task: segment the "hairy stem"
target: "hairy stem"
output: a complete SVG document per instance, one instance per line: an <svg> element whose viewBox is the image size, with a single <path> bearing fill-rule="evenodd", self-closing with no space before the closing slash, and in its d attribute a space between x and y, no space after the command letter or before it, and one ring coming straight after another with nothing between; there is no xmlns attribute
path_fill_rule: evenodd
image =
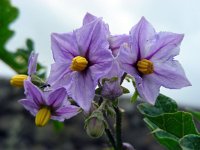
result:
<svg viewBox="0 0 200 150"><path fill-rule="evenodd" d="M119 107L115 107L114 105L114 109L116 113L116 144L118 149L116 150L122 150L122 144L121 131L121 127L122 115L120 111Z"/></svg>
<svg viewBox="0 0 200 150"><path fill-rule="evenodd" d="M118 150L118 148L117 148L115 140L110 130L111 129L106 128L105 131L106 134L111 144L114 149L114 150Z"/></svg>

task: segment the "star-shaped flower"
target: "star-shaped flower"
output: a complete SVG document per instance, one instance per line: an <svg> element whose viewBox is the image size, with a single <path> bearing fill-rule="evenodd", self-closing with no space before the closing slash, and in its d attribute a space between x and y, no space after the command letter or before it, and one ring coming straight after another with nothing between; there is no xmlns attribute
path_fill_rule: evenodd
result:
<svg viewBox="0 0 200 150"><path fill-rule="evenodd" d="M76 106L71 105L67 99L67 95L66 90L65 88L61 88L48 92L44 92L42 91L31 82L27 79L24 83L25 92L26 96L26 99L19 100L19 104L20 102L31 114L35 116L35 124L38 126L44 126L49 120L50 119L61 121L63 121L72 117L79 113L80 108Z"/></svg>
<svg viewBox="0 0 200 150"><path fill-rule="evenodd" d="M98 84L98 80L108 72L111 68L113 58L110 50L109 49L109 44L106 37L107 32L104 24L100 18L98 18L85 25L71 33L61 34L56 33L52 34L52 49L55 62L52 66L50 76L48 80L48 83L54 86L65 86L68 91L70 96L77 102L77 104L87 112L89 111L91 105L91 101L93 100L95 92L95 88Z"/></svg>
<svg viewBox="0 0 200 150"><path fill-rule="evenodd" d="M181 66L178 61L174 60L174 57L179 54L179 47L182 40L184 36L183 34L177 34L168 32L164 32L156 33L154 29L150 23L143 17L138 24L133 27L130 32L130 42L125 44L121 47L120 52L118 59L124 71L135 77L136 84L137 90L142 98L146 100L151 103L154 103L159 93L160 86L163 86L167 88L176 89L191 85L186 76Z"/></svg>

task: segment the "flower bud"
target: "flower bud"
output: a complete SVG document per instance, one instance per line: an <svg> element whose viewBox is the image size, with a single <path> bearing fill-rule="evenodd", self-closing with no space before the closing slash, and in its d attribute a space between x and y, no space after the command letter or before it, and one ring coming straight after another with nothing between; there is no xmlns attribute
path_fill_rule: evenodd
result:
<svg viewBox="0 0 200 150"><path fill-rule="evenodd" d="M108 99L113 100L122 95L123 94L123 90L121 86L120 85L119 81L117 77L114 77L110 79L104 79L103 83L103 87L101 92L102 96Z"/></svg>
<svg viewBox="0 0 200 150"><path fill-rule="evenodd" d="M85 122L86 131L89 136L93 138L98 138L102 136L104 132L105 128L105 123L103 118L103 114L99 111L95 111Z"/></svg>
<svg viewBox="0 0 200 150"><path fill-rule="evenodd" d="M10 83L12 86L19 87L23 87L24 83L24 79L25 80L29 77L27 75L19 74L20 75L16 75L11 78Z"/></svg>

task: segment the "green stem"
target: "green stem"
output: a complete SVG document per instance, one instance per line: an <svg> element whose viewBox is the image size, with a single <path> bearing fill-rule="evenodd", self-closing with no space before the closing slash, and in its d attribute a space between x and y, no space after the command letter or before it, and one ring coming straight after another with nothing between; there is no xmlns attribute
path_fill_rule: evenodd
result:
<svg viewBox="0 0 200 150"><path fill-rule="evenodd" d="M114 107L114 109L116 113L116 139L117 147L118 149L116 150L122 150L122 144L121 131L121 127L122 115L120 111L119 107Z"/></svg>
<svg viewBox="0 0 200 150"><path fill-rule="evenodd" d="M112 134L110 130L111 129L106 128L105 131L106 134L111 144L114 149L114 150L118 150L117 145L116 147L116 143Z"/></svg>

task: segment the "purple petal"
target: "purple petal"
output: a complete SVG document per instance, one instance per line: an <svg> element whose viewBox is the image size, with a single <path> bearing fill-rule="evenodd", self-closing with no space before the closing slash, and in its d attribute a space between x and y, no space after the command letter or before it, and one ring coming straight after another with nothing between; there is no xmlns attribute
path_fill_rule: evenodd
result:
<svg viewBox="0 0 200 150"><path fill-rule="evenodd" d="M39 109L39 107L33 102L29 100L25 99L22 99L18 101L19 103L23 105L25 109L31 112L31 114L35 116Z"/></svg>
<svg viewBox="0 0 200 150"><path fill-rule="evenodd" d="M157 83L167 88L176 89L182 88L183 87L190 86L191 84L188 80L186 76L182 67L178 61L172 60L174 61L169 61L162 63L164 62L158 62L154 63L154 72L155 70L154 76L152 76Z"/></svg>
<svg viewBox="0 0 200 150"><path fill-rule="evenodd" d="M93 44L94 43L93 38L93 36L98 36L98 37L101 35L96 35L96 34L95 30L96 31L100 23L101 21L102 23L101 19L96 19L96 20L88 24L87 24L76 30L74 32L76 39L76 41L78 45L78 51L80 56L84 56L88 57L86 56L88 52L89 51L90 51L91 47L90 49L91 44Z"/></svg>
<svg viewBox="0 0 200 150"><path fill-rule="evenodd" d="M109 55L100 55L100 54L99 52L99 56L102 56L100 60L99 58L96 59L96 63L89 67L89 69L91 73L92 78L95 82L96 84L98 80L107 74L110 70L112 66L112 63L113 59L111 55L110 56L111 52ZM105 54L103 51L102 54Z"/></svg>
<svg viewBox="0 0 200 150"><path fill-rule="evenodd" d="M131 38L131 48L135 51L137 51L137 57L138 59L145 58L148 53L151 49L150 48L151 42L150 42L154 37L156 33L152 25L143 17L142 17L138 24L137 24L132 28L130 32Z"/></svg>
<svg viewBox="0 0 200 150"><path fill-rule="evenodd" d="M109 72L104 76L101 78L109 78L116 77L121 78L124 72L121 68L119 63L117 59L115 57L114 60L113 60L111 68Z"/></svg>
<svg viewBox="0 0 200 150"><path fill-rule="evenodd" d="M117 59L119 60L117 61L123 65L124 64L134 65L136 63L137 59L137 51L133 50L129 47L132 47L126 43L127 44L123 44L120 48L119 55Z"/></svg>
<svg viewBox="0 0 200 150"><path fill-rule="evenodd" d="M142 98L148 102L152 104L154 104L158 95L159 95L160 85L156 83L152 77L152 75L145 75L142 79L139 75L135 75L136 85L137 90L141 98Z"/></svg>
<svg viewBox="0 0 200 150"><path fill-rule="evenodd" d="M92 100L93 100L95 92L95 87L93 79L92 79L90 71L89 70L86 72L74 72L72 75L72 82L70 89L69 87L70 95L76 101L80 107L84 109L84 111L88 112L90 109Z"/></svg>
<svg viewBox="0 0 200 150"><path fill-rule="evenodd" d="M123 34L124 35L120 35L110 36L108 40L109 41L109 45L113 55L116 57L118 54L120 46L124 43L129 43L129 38L131 38L127 35Z"/></svg>
<svg viewBox="0 0 200 150"><path fill-rule="evenodd" d="M27 97L27 99L32 101L38 106L40 106L42 104L46 104L45 99L44 101L43 95L40 89L31 82L27 80L25 81L24 82L25 94Z"/></svg>
<svg viewBox="0 0 200 150"><path fill-rule="evenodd" d="M133 76L137 73L136 68L134 67L137 60L137 51L133 51L129 46L130 45L124 44L123 44L120 49L119 56L117 58L117 62L118 60L119 64L123 71L124 71L129 74Z"/></svg>
<svg viewBox="0 0 200 150"><path fill-rule="evenodd" d="M112 58L111 51L110 53L109 47L109 43L107 39L107 35L108 35L106 28L105 30L105 25L102 20L98 19L96 22L95 27L92 32L93 32L93 34L91 38L91 42L89 46L89 51L88 56L91 63L93 63L102 62L101 58L105 59L107 59L103 57L110 57L110 59Z"/></svg>
<svg viewBox="0 0 200 150"><path fill-rule="evenodd" d="M74 34L74 33L61 34L53 33L51 36L51 44L53 55L55 62L62 62L71 63L72 59L76 56L79 55L78 50L78 46L76 42L76 38Z"/></svg>
<svg viewBox="0 0 200 150"><path fill-rule="evenodd" d="M55 109L59 108L63 103L63 102L67 97L67 93L65 88L60 88L58 89L57 89L51 92L48 97L47 100L48 98L48 105L53 107Z"/></svg>
<svg viewBox="0 0 200 150"><path fill-rule="evenodd" d="M165 61L179 54L180 48L179 49L180 44L183 39L184 35L182 34L178 34L166 32L162 32L158 34L155 41L154 42L153 46L151 47L151 51L149 53L147 57L147 59L149 59L153 61L157 60L160 61L160 60Z"/></svg>
<svg viewBox="0 0 200 150"><path fill-rule="evenodd" d="M76 106L68 105L70 106L63 107L57 110L56 109L55 115L52 116L52 119L58 120L62 119L60 120L64 119L68 119L76 115L80 112L80 110L79 112L80 108Z"/></svg>
<svg viewBox="0 0 200 150"><path fill-rule="evenodd" d="M28 66L28 73L29 77L31 74L35 74L36 72L37 66L37 62L38 54L37 54L33 52L32 51L29 57Z"/></svg>
<svg viewBox="0 0 200 150"><path fill-rule="evenodd" d="M85 13L87 14L85 15L83 21L83 25L90 23L95 20L97 19L97 17L89 13Z"/></svg>
<svg viewBox="0 0 200 150"><path fill-rule="evenodd" d="M71 63L55 63L51 65L51 69L50 74L48 78L48 81L47 81L51 86L55 88L65 86L68 84L69 80L69 78L67 76L70 71L71 73L70 67Z"/></svg>

